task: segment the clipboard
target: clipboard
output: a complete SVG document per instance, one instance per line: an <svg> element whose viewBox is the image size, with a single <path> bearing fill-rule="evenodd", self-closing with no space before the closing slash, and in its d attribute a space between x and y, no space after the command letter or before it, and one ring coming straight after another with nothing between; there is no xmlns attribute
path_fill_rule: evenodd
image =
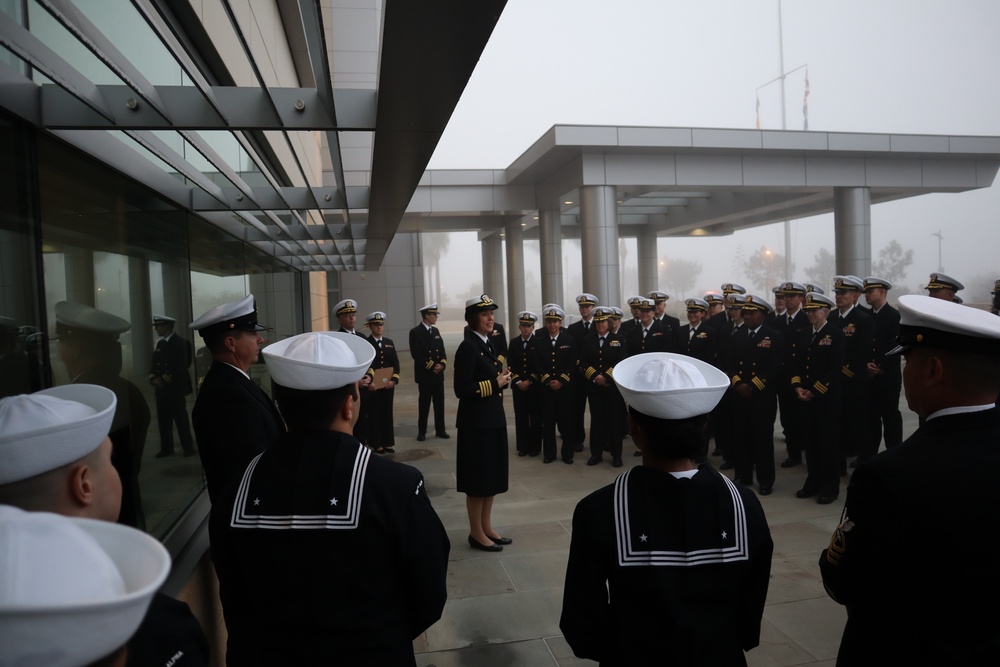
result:
<svg viewBox="0 0 1000 667"><path fill-rule="evenodd" d="M391 380L395 370L391 367L385 367L387 368L375 369L373 371L373 379L371 385L377 390L387 389Z"/></svg>

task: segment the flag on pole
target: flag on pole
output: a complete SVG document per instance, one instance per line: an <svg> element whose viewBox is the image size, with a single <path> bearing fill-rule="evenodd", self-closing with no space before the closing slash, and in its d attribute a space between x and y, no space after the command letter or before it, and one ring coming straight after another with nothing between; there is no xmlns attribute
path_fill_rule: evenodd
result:
<svg viewBox="0 0 1000 667"><path fill-rule="evenodd" d="M760 129L761 126L760 121L760 115L759 111L760 107L759 94L756 94L756 129Z"/></svg>
<svg viewBox="0 0 1000 667"><path fill-rule="evenodd" d="M803 130L809 130L808 113L808 99L810 92L810 87L809 83L808 70L806 70L805 77L805 82L803 104Z"/></svg>

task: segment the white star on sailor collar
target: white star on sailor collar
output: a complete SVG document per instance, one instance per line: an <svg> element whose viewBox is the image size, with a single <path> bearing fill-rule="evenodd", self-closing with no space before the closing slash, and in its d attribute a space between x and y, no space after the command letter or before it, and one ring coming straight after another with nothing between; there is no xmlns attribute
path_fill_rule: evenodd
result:
<svg viewBox="0 0 1000 667"><path fill-rule="evenodd" d="M338 499L336 498L331 498L330 501L329 500L331 506L336 506L338 503Z"/></svg>
<svg viewBox="0 0 1000 667"><path fill-rule="evenodd" d="M254 506L259 506L261 501L260 500L259 496L258 498L255 498L253 502Z"/></svg>

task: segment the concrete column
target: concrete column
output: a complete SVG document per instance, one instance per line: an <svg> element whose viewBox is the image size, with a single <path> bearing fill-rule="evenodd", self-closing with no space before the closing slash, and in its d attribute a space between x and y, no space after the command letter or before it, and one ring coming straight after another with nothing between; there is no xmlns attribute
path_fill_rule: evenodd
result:
<svg viewBox="0 0 1000 667"><path fill-rule="evenodd" d="M503 265L503 255L502 240L498 233L486 238L481 241L483 273L483 291L495 301L500 308L495 314L496 321L502 323L506 320L506 314L503 307L504 284ZM469 294L466 298L477 296Z"/></svg>
<svg viewBox="0 0 1000 667"><path fill-rule="evenodd" d="M559 210L539 210L539 244L542 303L556 303L563 305L561 230L561 218Z"/></svg>
<svg viewBox="0 0 1000 667"><path fill-rule="evenodd" d="M93 254L91 250L71 246L66 248L64 256L65 267L66 300L72 302L93 306L96 304L95 283L95 275Z"/></svg>
<svg viewBox="0 0 1000 667"><path fill-rule="evenodd" d="M622 300L620 279L616 191L614 186L585 186L580 188L580 212L583 291L596 295L602 304L617 304Z"/></svg>
<svg viewBox="0 0 1000 667"><path fill-rule="evenodd" d="M517 331L516 314L526 307L524 259L523 242L523 232L520 221L518 220L508 224L505 228L506 270L507 278L507 298L508 316L506 327L508 338L513 336L512 331Z"/></svg>
<svg viewBox="0 0 1000 667"><path fill-rule="evenodd" d="M835 260L837 275L851 274L862 278L871 273L871 211L870 192L868 188L858 187L850 188L844 187L834 189Z"/></svg>
<svg viewBox="0 0 1000 667"><path fill-rule="evenodd" d="M155 336L152 329L152 310L150 294L151 285L148 260L136 257L128 257L129 309L131 344L131 375L136 378L147 378L152 355ZM127 369L130 360L124 360Z"/></svg>
<svg viewBox="0 0 1000 667"><path fill-rule="evenodd" d="M643 296L654 290L659 289L657 238L655 231L650 226L644 226L637 238L638 272L638 283L639 293Z"/></svg>

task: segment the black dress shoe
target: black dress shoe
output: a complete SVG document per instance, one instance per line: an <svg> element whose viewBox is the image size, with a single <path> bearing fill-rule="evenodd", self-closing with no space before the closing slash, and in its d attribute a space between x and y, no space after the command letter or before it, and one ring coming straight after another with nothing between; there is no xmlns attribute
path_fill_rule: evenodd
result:
<svg viewBox="0 0 1000 667"><path fill-rule="evenodd" d="M801 459L788 458L780 464L780 468L789 468L797 466L802 464Z"/></svg>
<svg viewBox="0 0 1000 667"><path fill-rule="evenodd" d="M536 457L540 455L540 452L538 451L532 451L534 452L529 452L529 454L528 455L532 457Z"/></svg>
<svg viewBox="0 0 1000 667"><path fill-rule="evenodd" d="M721 450L717 448L712 452L712 456L722 456L723 454L722 450Z"/></svg>
<svg viewBox="0 0 1000 667"><path fill-rule="evenodd" d="M759 490L759 495L762 496L767 496L772 494L772 487L768 486L761 486Z"/></svg>
<svg viewBox="0 0 1000 667"><path fill-rule="evenodd" d="M808 498L817 495L817 493L804 488L796 491L795 496L798 498Z"/></svg>
<svg viewBox="0 0 1000 667"><path fill-rule="evenodd" d="M729 470L734 468L735 467L733 462L729 461L724 461L719 467L720 470Z"/></svg>
<svg viewBox="0 0 1000 667"><path fill-rule="evenodd" d="M822 495L817 498L817 503L823 505L830 504L837 500L838 496L835 495L833 496Z"/></svg>
<svg viewBox="0 0 1000 667"><path fill-rule="evenodd" d="M621 457L614 457L612 463L612 467L617 468L619 468L623 466L623 461Z"/></svg>
<svg viewBox="0 0 1000 667"><path fill-rule="evenodd" d="M586 465L593 466L599 464L603 460L601 456L591 456L587 461Z"/></svg>
<svg viewBox="0 0 1000 667"><path fill-rule="evenodd" d="M552 458L547 457L543 458L543 464L548 464L554 462L556 458Z"/></svg>
<svg viewBox="0 0 1000 667"><path fill-rule="evenodd" d="M426 436L423 434L418 434L417 438L416 439L417 441L422 442L426 441Z"/></svg>
<svg viewBox="0 0 1000 667"><path fill-rule="evenodd" d="M158 459L168 457L173 455L175 453L171 450L172 451L164 451L160 450L154 457Z"/></svg>
<svg viewBox="0 0 1000 667"><path fill-rule="evenodd" d="M517 454L518 457L523 457L527 456L527 452L522 451L518 451Z"/></svg>
<svg viewBox="0 0 1000 667"><path fill-rule="evenodd" d="M502 551L503 547L497 544L484 545L479 542L470 535L468 539L469 544L472 548L488 552L497 552Z"/></svg>
<svg viewBox="0 0 1000 667"><path fill-rule="evenodd" d="M495 538L488 535L489 539L496 545L508 545L512 544L512 539L507 537L503 537Z"/></svg>
<svg viewBox="0 0 1000 667"><path fill-rule="evenodd" d="M443 433L438 433L437 432L436 437L443 439L450 439L450 435L445 432L441 432Z"/></svg>
<svg viewBox="0 0 1000 667"><path fill-rule="evenodd" d="M638 457L642 456L642 452L640 450L636 450L633 454L634 456Z"/></svg>
<svg viewBox="0 0 1000 667"><path fill-rule="evenodd" d="M572 458L563 458L562 461L566 464L572 464L574 463L574 459Z"/></svg>

